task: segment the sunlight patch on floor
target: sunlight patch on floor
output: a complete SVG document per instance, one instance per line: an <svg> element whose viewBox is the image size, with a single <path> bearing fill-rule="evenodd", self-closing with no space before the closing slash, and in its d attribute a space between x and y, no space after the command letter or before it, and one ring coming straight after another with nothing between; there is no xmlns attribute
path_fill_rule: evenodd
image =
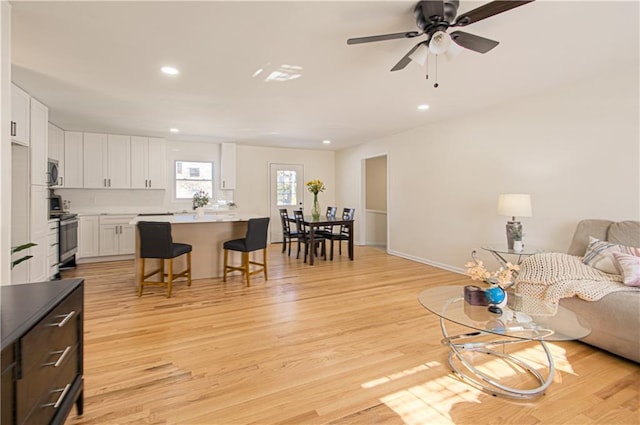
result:
<svg viewBox="0 0 640 425"><path fill-rule="evenodd" d="M420 372L425 371L436 366L440 366L440 363L436 361L426 363L422 364L410 369L407 369L403 371L394 373L389 375L366 382L361 385L362 388L372 388L379 385L398 379L408 376L413 375Z"/></svg>
<svg viewBox="0 0 640 425"><path fill-rule="evenodd" d="M443 376L429 382L400 391L381 398L380 400L397 413L402 419L404 423L411 425L436 424L450 424L454 423L449 413L454 405L458 403L469 402L479 403L478 397L479 393L468 385L450 376Z"/></svg>

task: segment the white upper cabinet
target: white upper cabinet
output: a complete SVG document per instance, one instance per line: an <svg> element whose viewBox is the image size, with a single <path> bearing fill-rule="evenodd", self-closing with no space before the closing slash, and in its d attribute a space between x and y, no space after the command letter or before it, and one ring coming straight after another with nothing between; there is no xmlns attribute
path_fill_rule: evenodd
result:
<svg viewBox="0 0 640 425"><path fill-rule="evenodd" d="M165 143L163 139L134 136L131 136L131 187L138 189L165 189Z"/></svg>
<svg viewBox="0 0 640 425"><path fill-rule="evenodd" d="M65 159L64 155L65 149L64 131L58 127L51 123L48 123L48 158L58 161L58 179L54 186L55 187L65 187L64 180Z"/></svg>
<svg viewBox="0 0 640 425"><path fill-rule="evenodd" d="M68 131L64 131L64 167L59 167L64 170L64 179L63 184L65 188L80 188L84 187L83 182L84 171L83 144L83 132Z"/></svg>
<svg viewBox="0 0 640 425"><path fill-rule="evenodd" d="M235 189L236 185L236 143L221 143L221 180L220 185L221 189Z"/></svg>
<svg viewBox="0 0 640 425"><path fill-rule="evenodd" d="M12 101L11 132L11 138L13 142L28 146L30 139L30 99L30 95L12 83Z"/></svg>
<svg viewBox="0 0 640 425"><path fill-rule="evenodd" d="M32 98L30 102L30 134L31 168L31 184L36 185L42 185L46 186L48 183L47 169L48 145L48 108L37 100Z"/></svg>
<svg viewBox="0 0 640 425"><path fill-rule="evenodd" d="M131 153L130 142L130 136L98 134L96 133L84 133L84 188L120 188L125 189L131 187L131 178L130 157Z"/></svg>
<svg viewBox="0 0 640 425"><path fill-rule="evenodd" d="M130 136L118 135L108 135L107 166L107 173L106 177L108 180L109 188L114 188L127 189L131 187L131 169L130 165L131 151L131 140Z"/></svg>
<svg viewBox="0 0 640 425"><path fill-rule="evenodd" d="M84 133L83 140L84 188L104 188L108 187L107 174L107 134Z"/></svg>

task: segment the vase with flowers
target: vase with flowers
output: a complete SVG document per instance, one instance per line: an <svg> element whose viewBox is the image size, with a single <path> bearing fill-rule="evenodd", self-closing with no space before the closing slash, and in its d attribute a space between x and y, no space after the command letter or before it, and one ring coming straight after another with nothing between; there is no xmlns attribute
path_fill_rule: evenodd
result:
<svg viewBox="0 0 640 425"><path fill-rule="evenodd" d="M193 209L196 210L197 215L198 219L204 217L204 208L209 202L209 194L202 189L194 193L193 198Z"/></svg>
<svg viewBox="0 0 640 425"><path fill-rule="evenodd" d="M505 289L513 285L514 280L519 270L519 265L514 265L508 262L493 273L489 272L485 267L482 261L477 259L475 251L472 254L473 261L469 262L464 266L467 267L465 274L471 277L472 280L482 281L488 284L488 288L485 289L485 294L490 304L489 311L496 314L502 314L501 307L507 304L507 295Z"/></svg>
<svg viewBox="0 0 640 425"><path fill-rule="evenodd" d="M323 182L318 179L306 182L307 189L312 193L313 193L314 197L312 206L311 211L312 216L315 220L319 219L320 215L320 208L318 200L318 193L323 191L326 189Z"/></svg>

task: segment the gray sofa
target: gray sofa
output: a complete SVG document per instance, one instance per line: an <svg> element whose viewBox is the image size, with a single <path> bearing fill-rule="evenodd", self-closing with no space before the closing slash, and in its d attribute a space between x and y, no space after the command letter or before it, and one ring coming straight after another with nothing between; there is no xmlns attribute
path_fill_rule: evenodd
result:
<svg viewBox="0 0 640 425"><path fill-rule="evenodd" d="M587 321L592 329L591 334L581 340L581 341L634 361L640 363L640 291L633 292L618 292L612 293L595 302L588 302L575 297L565 298L560 301L561 305L575 312ZM589 240L589 236L599 239L629 246L640 247L640 221L627 221L617 222L589 219L578 223L568 254L580 256L584 256Z"/></svg>

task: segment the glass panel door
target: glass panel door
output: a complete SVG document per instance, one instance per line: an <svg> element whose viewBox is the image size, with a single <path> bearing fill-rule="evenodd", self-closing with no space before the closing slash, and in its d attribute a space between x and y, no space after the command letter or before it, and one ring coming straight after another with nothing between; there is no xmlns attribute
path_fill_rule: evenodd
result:
<svg viewBox="0 0 640 425"><path fill-rule="evenodd" d="M293 216L293 210L303 208L304 184L303 165L297 164L270 164L270 215L271 219L270 232L270 242L282 242L282 227L279 212L280 208L286 208L291 216Z"/></svg>

